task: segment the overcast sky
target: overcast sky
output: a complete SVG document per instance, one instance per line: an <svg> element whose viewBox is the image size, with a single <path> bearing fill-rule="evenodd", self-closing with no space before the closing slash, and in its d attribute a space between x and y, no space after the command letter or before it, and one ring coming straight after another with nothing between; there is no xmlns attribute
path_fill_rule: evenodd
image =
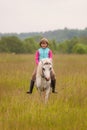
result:
<svg viewBox="0 0 87 130"><path fill-rule="evenodd" d="M0 0L0 31L1 33L14 32L18 33L25 32L36 32L53 30L58 29L63 29L66 27L70 29L85 29L83 28L87 27L87 0Z"/></svg>

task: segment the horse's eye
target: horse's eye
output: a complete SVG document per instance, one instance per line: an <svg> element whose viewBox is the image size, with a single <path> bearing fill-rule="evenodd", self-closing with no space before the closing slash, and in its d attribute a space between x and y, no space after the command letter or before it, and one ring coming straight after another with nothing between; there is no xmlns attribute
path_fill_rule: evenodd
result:
<svg viewBox="0 0 87 130"><path fill-rule="evenodd" d="M43 71L45 71L45 68L42 68Z"/></svg>
<svg viewBox="0 0 87 130"><path fill-rule="evenodd" d="M50 66L49 70L51 71L52 68Z"/></svg>

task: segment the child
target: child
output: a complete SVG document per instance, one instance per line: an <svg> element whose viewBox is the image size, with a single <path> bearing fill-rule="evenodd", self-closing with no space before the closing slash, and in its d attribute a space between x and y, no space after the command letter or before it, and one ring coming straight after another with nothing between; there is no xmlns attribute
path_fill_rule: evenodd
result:
<svg viewBox="0 0 87 130"><path fill-rule="evenodd" d="M36 73L38 64L40 60L44 58L48 58L52 59L52 54L53 56L52 52L48 47L49 42L48 41L46 38L42 38L40 41L39 46L40 44L40 47L36 52L35 56L36 66L34 71L32 75L32 79L31 79L29 91L26 93L31 94L33 90L34 84L36 77ZM55 88L56 80L54 70L52 70L51 75L51 82L52 92L55 93L56 93Z"/></svg>

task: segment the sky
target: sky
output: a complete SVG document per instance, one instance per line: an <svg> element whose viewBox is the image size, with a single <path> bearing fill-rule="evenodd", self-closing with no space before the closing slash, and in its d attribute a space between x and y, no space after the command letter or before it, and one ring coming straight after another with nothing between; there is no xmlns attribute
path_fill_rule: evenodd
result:
<svg viewBox="0 0 87 130"><path fill-rule="evenodd" d="M87 28L87 0L0 0L0 32L3 33L13 33L38 32L53 31L51 30L63 29L66 27L69 29L83 29Z"/></svg>

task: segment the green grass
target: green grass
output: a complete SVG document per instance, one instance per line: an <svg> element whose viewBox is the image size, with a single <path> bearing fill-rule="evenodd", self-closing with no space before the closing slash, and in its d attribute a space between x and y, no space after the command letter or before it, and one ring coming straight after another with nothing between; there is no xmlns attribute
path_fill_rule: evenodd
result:
<svg viewBox="0 0 87 130"><path fill-rule="evenodd" d="M58 94L55 94L51 93L50 96L49 100L47 104L45 104L41 101L40 96L35 87L34 90L32 94L27 96L26 91L28 90L29 84L34 67L34 55L24 55L4 54L0 54L0 130L87 130L87 55L54 55L54 70L55 68L57 82L56 87Z"/></svg>

